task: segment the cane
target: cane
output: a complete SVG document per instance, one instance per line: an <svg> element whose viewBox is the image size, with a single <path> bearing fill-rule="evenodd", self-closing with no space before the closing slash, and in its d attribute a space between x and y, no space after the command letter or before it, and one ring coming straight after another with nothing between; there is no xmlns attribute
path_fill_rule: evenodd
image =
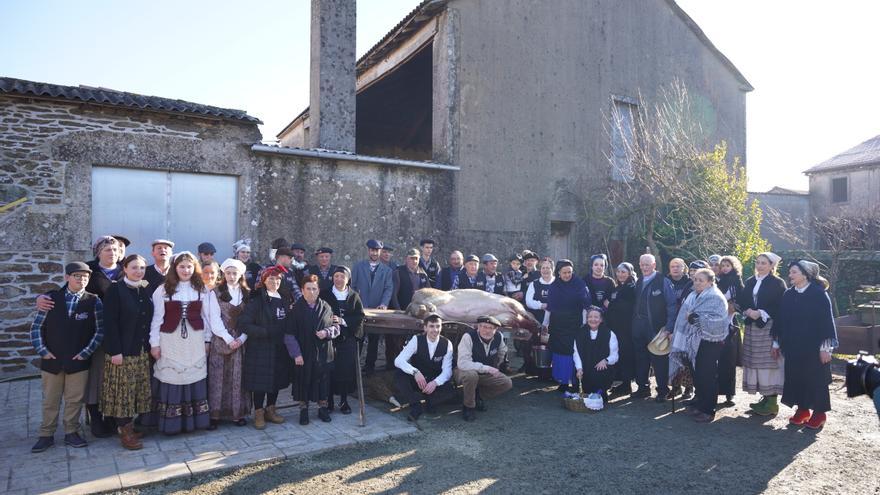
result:
<svg viewBox="0 0 880 495"><path fill-rule="evenodd" d="M359 426L365 426L365 408L364 399L363 380L361 372L360 352L355 353L356 377L356 382L358 390L359 408Z"/></svg>

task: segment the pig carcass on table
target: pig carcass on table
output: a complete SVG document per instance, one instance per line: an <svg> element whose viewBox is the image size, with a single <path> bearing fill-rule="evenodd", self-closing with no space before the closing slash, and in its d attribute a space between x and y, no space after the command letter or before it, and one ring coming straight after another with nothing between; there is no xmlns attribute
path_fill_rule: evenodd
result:
<svg viewBox="0 0 880 495"><path fill-rule="evenodd" d="M436 312L445 320L450 320L470 324L474 324L479 316L490 315L498 319L504 326L515 330L514 337L518 339L527 339L540 331L540 323L517 301L511 298L475 289L459 289L446 292L431 288L425 288L416 291L410 304L406 310L408 314L420 319L432 312Z"/></svg>

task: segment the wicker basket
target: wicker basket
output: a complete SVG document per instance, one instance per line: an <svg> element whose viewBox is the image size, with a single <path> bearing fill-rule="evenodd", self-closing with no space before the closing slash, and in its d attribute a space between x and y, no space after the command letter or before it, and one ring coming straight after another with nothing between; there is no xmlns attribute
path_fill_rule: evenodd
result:
<svg viewBox="0 0 880 495"><path fill-rule="evenodd" d="M578 398L573 398L563 397L563 406L568 410L575 412L592 412L588 407L587 409L583 399L587 396L583 392L582 386L583 385L579 384Z"/></svg>

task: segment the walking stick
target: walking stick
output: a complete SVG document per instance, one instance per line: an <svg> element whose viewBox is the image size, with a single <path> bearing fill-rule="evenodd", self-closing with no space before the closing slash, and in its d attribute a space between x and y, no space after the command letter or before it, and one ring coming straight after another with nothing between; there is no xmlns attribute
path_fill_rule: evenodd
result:
<svg viewBox="0 0 880 495"><path fill-rule="evenodd" d="M360 351L355 354L356 368L356 382L358 390L359 408L359 426L365 426L365 411L364 396L362 372L360 361Z"/></svg>

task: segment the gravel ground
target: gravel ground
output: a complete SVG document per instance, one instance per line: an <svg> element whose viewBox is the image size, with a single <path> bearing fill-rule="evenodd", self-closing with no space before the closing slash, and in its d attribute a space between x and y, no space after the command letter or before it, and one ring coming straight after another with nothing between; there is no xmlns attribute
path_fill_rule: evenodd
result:
<svg viewBox="0 0 880 495"><path fill-rule="evenodd" d="M880 493L880 476L876 475L880 453L880 423L869 399L847 400L836 376L832 391L833 409L826 427L819 432L786 426L791 410L783 406L777 418L750 417L745 411L754 397L742 393L736 397L736 406L721 410L712 424L696 424L681 410L673 416L669 402L659 405L650 400L619 399L600 413L573 413L562 408L559 396L547 382L517 377L511 392L486 404L490 407L472 423L462 422L458 409L447 405L435 415L425 416L419 421L422 431L415 435L275 463L265 464L127 491L131 494L197 493L202 494L274 493L523 493L759 493Z"/></svg>

